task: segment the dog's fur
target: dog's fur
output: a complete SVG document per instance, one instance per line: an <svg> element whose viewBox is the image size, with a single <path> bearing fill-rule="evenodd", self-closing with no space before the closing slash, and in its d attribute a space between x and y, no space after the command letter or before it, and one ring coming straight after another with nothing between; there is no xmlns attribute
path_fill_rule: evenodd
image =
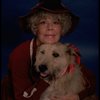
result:
<svg viewBox="0 0 100 100"><path fill-rule="evenodd" d="M41 100L50 100L49 98L52 96L62 96L66 94L74 94L78 93L86 87L84 87L85 83L85 82L83 78L82 74L80 70L79 64L75 61L75 57L78 56L79 56L74 50L73 48L68 48L67 45L59 43L53 45L49 44L44 44L39 47L38 47L36 55L36 61L35 63L36 71L40 73L40 77L50 84L50 85L45 91L42 95L40 99Z"/></svg>

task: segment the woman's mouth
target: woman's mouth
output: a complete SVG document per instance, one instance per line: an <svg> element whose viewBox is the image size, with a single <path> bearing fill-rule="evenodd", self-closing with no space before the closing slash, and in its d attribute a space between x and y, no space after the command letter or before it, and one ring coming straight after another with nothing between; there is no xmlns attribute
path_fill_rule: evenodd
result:
<svg viewBox="0 0 100 100"><path fill-rule="evenodd" d="M49 34L51 35L46 34L45 37L49 38L53 38L57 35L52 34L54 35Z"/></svg>

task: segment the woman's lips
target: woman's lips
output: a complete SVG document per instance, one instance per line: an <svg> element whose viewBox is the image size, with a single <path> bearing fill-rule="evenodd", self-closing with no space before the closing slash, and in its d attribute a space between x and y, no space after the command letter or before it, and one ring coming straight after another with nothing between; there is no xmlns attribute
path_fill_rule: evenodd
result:
<svg viewBox="0 0 100 100"><path fill-rule="evenodd" d="M53 38L57 35L47 35L49 34L45 35L45 37L49 38Z"/></svg>

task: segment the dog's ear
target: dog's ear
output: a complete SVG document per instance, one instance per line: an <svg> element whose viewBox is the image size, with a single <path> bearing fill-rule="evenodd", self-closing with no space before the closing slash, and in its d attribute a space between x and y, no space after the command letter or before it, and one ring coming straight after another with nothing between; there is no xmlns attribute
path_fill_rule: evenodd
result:
<svg viewBox="0 0 100 100"><path fill-rule="evenodd" d="M72 56L72 55L75 56L81 56L79 52L76 51L72 48L67 48L66 53L67 53Z"/></svg>
<svg viewBox="0 0 100 100"><path fill-rule="evenodd" d="M72 55L81 56L79 50L75 45L69 43L65 44L65 45L67 49L67 52Z"/></svg>
<svg viewBox="0 0 100 100"><path fill-rule="evenodd" d="M73 58L74 58L76 63L79 64L80 64L80 58L81 56L79 52L78 47L77 49L74 45L70 44L66 44L66 53L68 54Z"/></svg>

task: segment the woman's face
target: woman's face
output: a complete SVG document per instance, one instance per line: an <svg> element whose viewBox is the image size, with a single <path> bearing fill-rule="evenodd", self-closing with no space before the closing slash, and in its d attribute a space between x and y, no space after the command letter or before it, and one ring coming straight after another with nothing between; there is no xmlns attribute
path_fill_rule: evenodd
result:
<svg viewBox="0 0 100 100"><path fill-rule="evenodd" d="M53 44L59 41L60 37L62 33L62 27L59 21L57 20L59 19L53 19L53 17L49 15L45 18L42 18L39 22L39 24L38 24L36 33L37 37L37 41L40 43L46 43Z"/></svg>

